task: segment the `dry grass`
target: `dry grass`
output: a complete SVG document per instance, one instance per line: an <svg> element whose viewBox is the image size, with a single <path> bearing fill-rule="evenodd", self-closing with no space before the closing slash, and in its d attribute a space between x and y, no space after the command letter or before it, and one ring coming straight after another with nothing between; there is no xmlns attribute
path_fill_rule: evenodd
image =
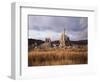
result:
<svg viewBox="0 0 100 82"><path fill-rule="evenodd" d="M34 49L30 51L29 50L28 57L28 65L31 66L40 66L55 65L62 65L77 64L87 64L87 58L88 60L87 56L88 58L87 53L87 48L79 48L71 49L73 48L67 49L58 48L56 49L50 48L48 49L42 49L44 50L40 49Z"/></svg>

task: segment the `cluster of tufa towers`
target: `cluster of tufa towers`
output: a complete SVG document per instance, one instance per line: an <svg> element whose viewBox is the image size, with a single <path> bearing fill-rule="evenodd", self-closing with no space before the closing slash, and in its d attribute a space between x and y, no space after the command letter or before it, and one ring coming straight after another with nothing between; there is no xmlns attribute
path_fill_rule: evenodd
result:
<svg viewBox="0 0 100 82"><path fill-rule="evenodd" d="M71 43L68 36L66 35L65 28L64 30L61 34L61 36L58 44L56 43L52 43L50 38L45 38L45 43L44 43L41 45L40 46L41 48L45 48L56 47L57 48L58 47L62 48L66 48L66 46L71 46Z"/></svg>

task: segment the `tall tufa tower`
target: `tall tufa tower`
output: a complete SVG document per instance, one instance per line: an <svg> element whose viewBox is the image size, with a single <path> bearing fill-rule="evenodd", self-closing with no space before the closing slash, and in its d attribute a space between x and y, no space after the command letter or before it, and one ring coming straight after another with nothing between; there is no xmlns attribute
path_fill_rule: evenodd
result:
<svg viewBox="0 0 100 82"><path fill-rule="evenodd" d="M61 34L60 41L60 47L65 47L66 45L66 40L67 36L65 34L65 27L64 30Z"/></svg>

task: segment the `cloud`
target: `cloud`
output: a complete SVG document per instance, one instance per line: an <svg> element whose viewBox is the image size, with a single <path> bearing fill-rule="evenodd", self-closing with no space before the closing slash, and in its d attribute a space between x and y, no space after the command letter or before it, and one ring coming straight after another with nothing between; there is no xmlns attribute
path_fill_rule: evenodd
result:
<svg viewBox="0 0 100 82"><path fill-rule="evenodd" d="M51 38L52 41L57 40L61 39L60 38L60 33L54 32L49 30L44 32L45 31L41 31L31 30L29 32L29 38L40 39L41 40L45 40L46 36L47 37Z"/></svg>
<svg viewBox="0 0 100 82"><path fill-rule="evenodd" d="M42 36L44 37L48 37L44 35L46 35L49 33L47 32L52 32L53 36L52 37L54 36L57 37L57 35L63 31L65 27L67 33L71 40L78 40L87 39L87 32L88 22L88 18L86 17L76 17L60 16L33 16L35 15L31 16L33 15L29 16L29 25L28 23L29 27L29 37L35 38L36 37ZM36 33L37 34L33 37L31 36L34 34ZM35 32L35 33L31 32L32 30L37 32ZM42 34L40 36L38 33L38 32Z"/></svg>

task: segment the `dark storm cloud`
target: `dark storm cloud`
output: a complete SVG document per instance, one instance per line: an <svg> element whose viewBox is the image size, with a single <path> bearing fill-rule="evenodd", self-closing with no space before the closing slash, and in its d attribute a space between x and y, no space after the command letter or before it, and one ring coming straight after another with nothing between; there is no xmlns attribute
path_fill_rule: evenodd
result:
<svg viewBox="0 0 100 82"><path fill-rule="evenodd" d="M87 32L88 22L88 18L86 17L71 17L65 16L67 17L63 16L31 16L33 15L29 16L29 30L44 31L45 32L47 30L53 31L59 33L63 31L65 27L67 33L73 38L74 38L78 39L87 38Z"/></svg>

